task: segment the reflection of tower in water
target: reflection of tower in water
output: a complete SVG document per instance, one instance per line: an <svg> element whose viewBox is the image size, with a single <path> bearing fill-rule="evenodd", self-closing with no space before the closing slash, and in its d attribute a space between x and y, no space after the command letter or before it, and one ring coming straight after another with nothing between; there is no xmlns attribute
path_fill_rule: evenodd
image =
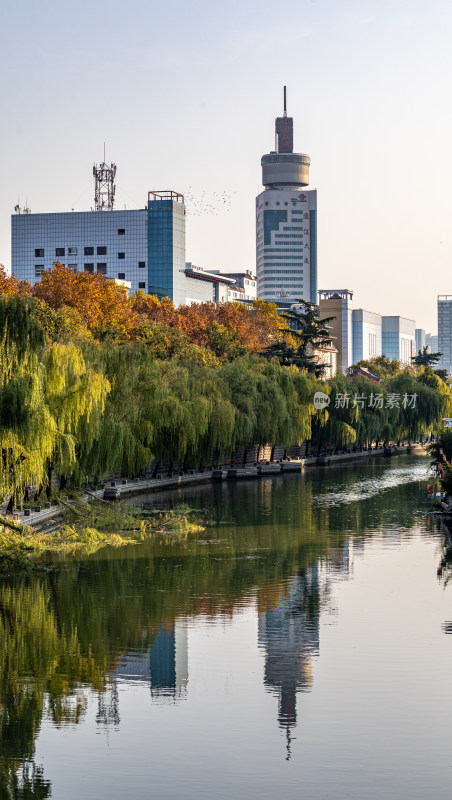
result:
<svg viewBox="0 0 452 800"><path fill-rule="evenodd" d="M296 725L297 715L296 703L298 691L310 691L312 684L311 660L313 655L317 655L319 647L319 590L318 565L302 570L289 581L286 595L279 599L272 608L269 603L265 612L259 614L258 632L259 646L265 650L265 663L264 682L270 691L278 694L278 720L280 727L286 730L287 738L287 758L290 758L291 729Z"/></svg>

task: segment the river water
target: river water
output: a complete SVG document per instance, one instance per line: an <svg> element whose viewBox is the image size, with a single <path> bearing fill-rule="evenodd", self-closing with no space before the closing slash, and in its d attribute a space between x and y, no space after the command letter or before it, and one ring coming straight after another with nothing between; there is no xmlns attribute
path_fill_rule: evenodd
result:
<svg viewBox="0 0 452 800"><path fill-rule="evenodd" d="M445 530L433 516L425 493L427 458L399 457L357 466L339 467L242 483L196 487L148 499L158 507L184 502L207 509L212 522L204 532L180 540L169 537L144 544L61 560L55 572L0 583L0 757L2 798L134 798L320 798L450 798L452 789L452 603L452 563L446 547Z"/></svg>

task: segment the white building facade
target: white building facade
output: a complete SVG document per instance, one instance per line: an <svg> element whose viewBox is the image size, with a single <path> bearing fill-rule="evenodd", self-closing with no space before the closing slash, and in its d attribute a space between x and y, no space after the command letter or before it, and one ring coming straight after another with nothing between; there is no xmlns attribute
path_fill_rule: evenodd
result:
<svg viewBox="0 0 452 800"><path fill-rule="evenodd" d="M424 329L417 328L415 329L416 349L416 354L423 351L423 349L426 345L426 334Z"/></svg>
<svg viewBox="0 0 452 800"><path fill-rule="evenodd" d="M317 227L316 223L317 203L317 190L305 191L297 191L287 188L267 189L258 196L256 202L256 249L257 295L264 300L279 300L289 302L301 299L314 303L317 299Z"/></svg>
<svg viewBox="0 0 452 800"><path fill-rule="evenodd" d="M353 309L352 314L353 361L354 365L359 361L372 359L382 354L382 316L377 313L367 311L363 309Z"/></svg>

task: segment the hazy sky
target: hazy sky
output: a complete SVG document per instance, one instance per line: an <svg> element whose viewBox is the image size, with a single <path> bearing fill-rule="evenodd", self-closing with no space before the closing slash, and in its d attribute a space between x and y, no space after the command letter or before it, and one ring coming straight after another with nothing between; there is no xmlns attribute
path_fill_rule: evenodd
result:
<svg viewBox="0 0 452 800"><path fill-rule="evenodd" d="M165 2L150 0L80 0L76 3L24 0L3 5L0 48L2 100L0 198L0 262L10 266L10 216L18 199L36 212L88 210L93 202L92 163L102 161L105 139L107 160L117 163L117 208L145 207L148 190L172 188L187 195L187 259L206 267L230 271L255 267L255 196L261 186L260 156L274 148L274 117L282 112L282 84L288 85L288 110L295 120L294 150L311 155L311 188L318 188L318 288L348 288L354 291L354 307L415 318L417 326L436 333L436 294L452 292L452 246L451 221L452 129L451 76L452 4L443 0L289 0L284 3L265 0Z"/></svg>

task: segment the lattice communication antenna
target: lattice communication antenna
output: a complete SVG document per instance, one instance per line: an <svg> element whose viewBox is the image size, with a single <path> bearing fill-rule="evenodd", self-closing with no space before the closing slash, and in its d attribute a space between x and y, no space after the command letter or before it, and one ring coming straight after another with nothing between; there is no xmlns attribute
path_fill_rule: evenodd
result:
<svg viewBox="0 0 452 800"><path fill-rule="evenodd" d="M95 178L95 211L109 211L113 210L115 193L115 186L114 181L116 173L116 165L112 162L109 167L105 162L105 145L104 148L104 160L98 167L95 163L93 167L93 174Z"/></svg>

